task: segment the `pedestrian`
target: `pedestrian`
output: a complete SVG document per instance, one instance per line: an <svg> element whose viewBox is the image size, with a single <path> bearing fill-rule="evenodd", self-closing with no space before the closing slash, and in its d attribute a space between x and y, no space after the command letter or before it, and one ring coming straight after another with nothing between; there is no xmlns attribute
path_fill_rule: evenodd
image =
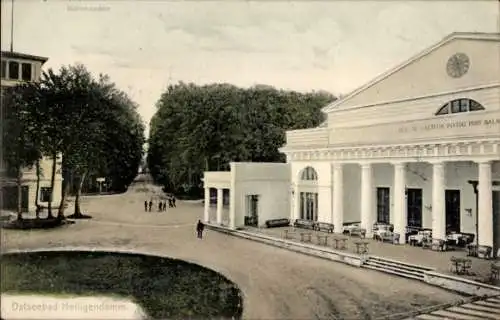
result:
<svg viewBox="0 0 500 320"><path fill-rule="evenodd" d="M167 211L167 202L165 199L163 202L163 211Z"/></svg>
<svg viewBox="0 0 500 320"><path fill-rule="evenodd" d="M152 198L149 202L149 212L151 212L153 204Z"/></svg>
<svg viewBox="0 0 500 320"><path fill-rule="evenodd" d="M158 204L158 212L161 212L163 208L162 207L162 203L163 205L162 201L159 201Z"/></svg>
<svg viewBox="0 0 500 320"><path fill-rule="evenodd" d="M146 213L148 210L148 202L146 199L144 202L144 207Z"/></svg>
<svg viewBox="0 0 500 320"><path fill-rule="evenodd" d="M202 220L198 220L197 227L196 226L197 233L197 237L200 239L202 239L204 227L204 224L200 221Z"/></svg>
<svg viewBox="0 0 500 320"><path fill-rule="evenodd" d="M170 208L174 207L173 206L173 204L171 196L170 195L168 199L169 207Z"/></svg>
<svg viewBox="0 0 500 320"><path fill-rule="evenodd" d="M173 194L172 199L173 206L175 209L176 205L176 199L174 195Z"/></svg>

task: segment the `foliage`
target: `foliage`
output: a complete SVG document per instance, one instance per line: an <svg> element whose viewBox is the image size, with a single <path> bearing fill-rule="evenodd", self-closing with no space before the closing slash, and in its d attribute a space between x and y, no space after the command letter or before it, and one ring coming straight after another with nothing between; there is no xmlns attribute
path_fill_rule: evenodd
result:
<svg viewBox="0 0 500 320"><path fill-rule="evenodd" d="M260 85L245 89L226 84L215 84L200 86L182 83L168 87L157 103L157 110L151 121L148 154L148 167L156 182L163 184L166 190L180 194L200 194L203 172L209 170L228 170L230 161L273 162L285 162L285 157L277 151L285 142L285 131L289 130L315 127L324 120L320 109L336 98L325 92L300 93L291 91L278 90L272 87Z"/></svg>
<svg viewBox="0 0 500 320"><path fill-rule="evenodd" d="M142 307L150 319L186 319L241 318L242 304L240 291L233 283L215 272L197 265L178 260L148 256L99 252L47 252L37 253L9 254L2 256L2 292L22 294L30 293L56 295L115 296L132 299Z"/></svg>

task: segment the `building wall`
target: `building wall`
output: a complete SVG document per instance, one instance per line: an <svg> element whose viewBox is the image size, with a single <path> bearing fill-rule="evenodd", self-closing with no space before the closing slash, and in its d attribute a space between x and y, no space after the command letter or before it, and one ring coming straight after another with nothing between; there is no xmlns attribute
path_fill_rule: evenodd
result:
<svg viewBox="0 0 500 320"><path fill-rule="evenodd" d="M29 207L30 211L34 211L36 208L35 204L36 194L36 182L37 178L35 165L34 167L29 168L24 171L23 176L24 184L29 186ZM61 162L61 158L59 155L56 165L56 173L55 177L53 197L52 206L58 206L61 200L62 192L62 180L61 168L62 164ZM51 183L52 164L52 159L49 157L44 157L40 164L41 171L40 188L45 187L50 187ZM47 206L49 202L45 202L39 201L40 205ZM37 196L40 197L40 192Z"/></svg>
<svg viewBox="0 0 500 320"><path fill-rule="evenodd" d="M235 186L233 189L235 193L234 195L235 225L240 226L244 224L244 217L246 213L246 195L259 195L258 209L259 225L264 225L265 221L270 219L285 218L289 218L290 204L290 168L288 164L278 163L232 163L231 166Z"/></svg>
<svg viewBox="0 0 500 320"><path fill-rule="evenodd" d="M347 108L386 101L423 96L450 91L455 91L476 86L498 83L500 71L500 42L496 41L456 39L445 44L433 51L408 65L381 81L341 104L341 108ZM468 73L459 78L450 78L446 71L446 65L449 57L458 52L469 55L470 65Z"/></svg>
<svg viewBox="0 0 500 320"><path fill-rule="evenodd" d="M461 226L462 232L475 233L476 215L475 195L472 187L467 181L472 180L478 180L478 169L477 164L470 162L455 162L446 164L445 183L445 189L460 190ZM432 203L432 164L423 162L419 163L408 163L406 174L406 188L422 189L422 225L426 228L432 228L432 211L428 210ZM361 170L358 164L344 164L343 189L344 212L343 221L348 222L361 221ZM373 164L373 212L377 212L376 187L390 187L390 203L391 207L390 218L392 223L395 214L393 210L394 204L394 168L390 163ZM317 186L306 187L302 190L311 191L317 190L319 205L319 221L332 222L332 185L324 185L320 188L321 182ZM318 174L318 181L332 181L331 176L331 165L327 162L291 162L292 177L298 178L301 171L308 166L314 167ZM500 182L500 161L495 161L492 166L492 179ZM495 186L494 190L500 190L500 186ZM470 214L466 209L472 209ZM328 192L322 192L328 188Z"/></svg>

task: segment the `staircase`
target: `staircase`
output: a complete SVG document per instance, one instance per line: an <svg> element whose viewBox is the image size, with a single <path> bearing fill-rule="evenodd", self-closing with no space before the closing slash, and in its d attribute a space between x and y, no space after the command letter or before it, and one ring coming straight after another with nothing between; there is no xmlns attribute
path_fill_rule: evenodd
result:
<svg viewBox="0 0 500 320"><path fill-rule="evenodd" d="M363 263L362 267L387 273L407 278L423 281L424 279L424 273L427 271L433 271L434 269L417 265L410 264L384 258L373 256L369 256L367 260Z"/></svg>
<svg viewBox="0 0 500 320"><path fill-rule="evenodd" d="M408 319L434 320L455 319L471 320L482 319L487 319L496 320L500 319L500 296L497 296L467 303L457 306L453 306L434 311L426 314L421 314Z"/></svg>

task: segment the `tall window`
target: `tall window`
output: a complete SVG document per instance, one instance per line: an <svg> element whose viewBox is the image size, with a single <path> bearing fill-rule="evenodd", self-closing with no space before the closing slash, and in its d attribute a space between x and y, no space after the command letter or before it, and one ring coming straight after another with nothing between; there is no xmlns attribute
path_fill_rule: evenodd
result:
<svg viewBox="0 0 500 320"><path fill-rule="evenodd" d="M306 167L302 172L301 176L301 180L309 181L318 180L318 176L314 168L310 167Z"/></svg>
<svg viewBox="0 0 500 320"><path fill-rule="evenodd" d="M28 63L22 63L22 80L27 81L31 81L32 79L32 64Z"/></svg>
<svg viewBox="0 0 500 320"><path fill-rule="evenodd" d="M51 197L51 188L49 187L41 187L40 190L40 201L43 202L49 202Z"/></svg>
<svg viewBox="0 0 500 320"><path fill-rule="evenodd" d="M14 61L10 61L9 64L9 79L18 80L19 78L19 63Z"/></svg>
<svg viewBox="0 0 500 320"><path fill-rule="evenodd" d="M4 79L7 77L7 61L1 61L1 78Z"/></svg>
<svg viewBox="0 0 500 320"><path fill-rule="evenodd" d="M447 103L439 109L436 113L436 115L443 115L456 113L471 112L475 111L484 110L485 108L475 100L462 98L463 99L458 99L451 101Z"/></svg>
<svg viewBox="0 0 500 320"><path fill-rule="evenodd" d="M307 192L301 192L300 195L301 200L300 203L300 219L302 219L316 221L318 220L318 195L317 193Z"/></svg>

